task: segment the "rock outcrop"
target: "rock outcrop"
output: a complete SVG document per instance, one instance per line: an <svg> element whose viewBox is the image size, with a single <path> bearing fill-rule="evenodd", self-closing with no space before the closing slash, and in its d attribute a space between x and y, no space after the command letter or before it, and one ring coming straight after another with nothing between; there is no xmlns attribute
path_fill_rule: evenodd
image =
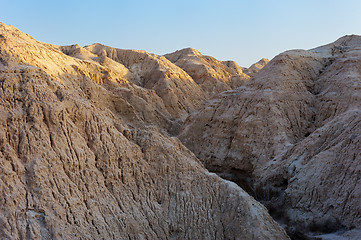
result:
<svg viewBox="0 0 361 240"><path fill-rule="evenodd" d="M314 232L318 233L361 228L361 150L361 36L346 36L333 43L316 49L288 51L279 55L269 62L253 79L240 88L225 92L208 101L186 120L179 137L186 146L196 154L209 170L214 172L237 183L266 205L274 216L288 228L289 233L295 237L304 237Z"/></svg>
<svg viewBox="0 0 361 240"><path fill-rule="evenodd" d="M237 65L234 61L221 62L214 58L209 56L205 56L195 49L190 48L186 48L169 54L163 55L168 59L188 73L203 89L208 95L208 96L212 96L218 93L238 87L244 84L250 78L247 74L243 73L243 69Z"/></svg>
<svg viewBox="0 0 361 240"><path fill-rule="evenodd" d="M197 92L197 84L182 70L174 67L164 58L137 51L123 51L99 45L82 48L78 46L64 47L41 43L11 26L0 24L0 193L0 236L4 239L209 239L289 239L283 229L271 218L266 209L239 187L208 172L201 163L177 138L171 137L163 130L173 125L171 118L181 117L201 101L203 94L191 99Z"/></svg>
<svg viewBox="0 0 361 240"><path fill-rule="evenodd" d="M188 115L191 112L205 100L206 96L203 91L198 85L185 71L173 64L164 57L142 51L130 50L125 50L108 47L100 44L95 44L84 48L99 56L105 56L113 60L122 64L133 72L136 77L134 83L144 88L154 90L157 94L162 99L167 110L174 118L184 120Z"/></svg>
<svg viewBox="0 0 361 240"><path fill-rule="evenodd" d="M266 65L269 61L268 59L264 58L261 59L261 60L256 63L251 65L249 68L245 68L244 71L246 74L252 77L257 73L264 67L266 66Z"/></svg>

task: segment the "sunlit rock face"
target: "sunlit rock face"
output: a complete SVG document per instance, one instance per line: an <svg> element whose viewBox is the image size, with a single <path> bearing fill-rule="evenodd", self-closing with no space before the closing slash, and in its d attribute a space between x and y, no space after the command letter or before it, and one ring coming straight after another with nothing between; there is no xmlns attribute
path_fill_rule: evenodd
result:
<svg viewBox="0 0 361 240"><path fill-rule="evenodd" d="M186 48L169 54L163 55L168 59L188 73L202 88L208 96L212 96L218 93L238 87L242 85L250 79L250 77L242 71L245 70L239 66L233 61L226 61L222 62L214 58L209 56L205 56L195 49L190 48Z"/></svg>
<svg viewBox="0 0 361 240"><path fill-rule="evenodd" d="M208 172L194 154L190 151L175 137L170 137L176 130L180 122L206 98L204 91L188 74L165 58L139 51L126 51L103 46L98 44L83 48L77 45L64 47L41 43L14 27L1 24L0 29L0 193L0 235L2 239L288 239L286 233L269 215L266 208L235 184Z"/></svg>
<svg viewBox="0 0 361 240"><path fill-rule="evenodd" d="M268 62L269 64L269 60L265 58L262 58L262 59L258 61L258 62L251 65L248 69L244 69L244 72L248 75L252 77L257 73L264 67L265 67Z"/></svg>
<svg viewBox="0 0 361 240"><path fill-rule="evenodd" d="M234 181L267 206L273 215L288 228L289 233L296 238L304 237L313 233L342 231L361 227L361 115L361 36L344 36L335 42L315 49L287 51L275 57L247 83L239 88L222 93L206 102L203 106L189 116L182 127L179 138L204 164L208 169L227 179Z"/></svg>

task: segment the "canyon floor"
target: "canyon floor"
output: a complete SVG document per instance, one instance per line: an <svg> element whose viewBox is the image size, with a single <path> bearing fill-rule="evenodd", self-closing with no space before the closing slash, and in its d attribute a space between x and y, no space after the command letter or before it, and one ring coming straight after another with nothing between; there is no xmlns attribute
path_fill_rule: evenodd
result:
<svg viewBox="0 0 361 240"><path fill-rule="evenodd" d="M138 50L124 50L98 44L82 47L78 45L60 46L40 42L15 27L0 22L0 239L303 239L361 239L361 37L355 35L345 36L332 43L309 50L293 50L282 53L271 60L263 59L248 68L242 67L233 61L220 61L191 48L184 49L161 56Z"/></svg>

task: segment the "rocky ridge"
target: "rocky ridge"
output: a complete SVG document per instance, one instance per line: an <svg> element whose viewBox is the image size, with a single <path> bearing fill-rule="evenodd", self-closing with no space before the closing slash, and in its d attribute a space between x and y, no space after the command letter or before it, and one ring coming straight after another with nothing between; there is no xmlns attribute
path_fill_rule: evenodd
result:
<svg viewBox="0 0 361 240"><path fill-rule="evenodd" d="M251 78L251 77L244 73L244 68L241 68L238 64L233 61L226 61L222 62L210 56L205 56L195 49L190 48L186 48L169 54L163 55L168 59L175 64L186 71L203 89L210 97L218 93L238 87L242 85Z"/></svg>
<svg viewBox="0 0 361 240"><path fill-rule="evenodd" d="M158 122L157 118L166 118L162 122L167 121L161 126L174 135L178 132L180 125L188 115L201 105L208 98L220 92L234 88L244 84L250 77L242 72L246 69L240 67L233 61L221 62L211 57L201 55L196 49L183 49L170 54L165 55L165 57L138 50L126 50L109 47L101 44L94 44L83 48L79 45L63 46L58 47L63 53L87 62L94 62L104 67L114 75L121 76L128 81L128 85L133 83L133 87L126 87L132 91L132 95L133 100L135 95L151 103L146 109L149 108L146 114L150 115L158 111L151 107L157 105L160 110L160 116L152 116L148 122ZM136 112L143 112L144 104L137 104L134 106L141 106ZM149 92L153 94L149 97L145 97ZM174 65L171 61L174 61L175 56L177 60ZM134 88L134 85L141 87L142 88ZM128 96L127 101L131 101Z"/></svg>
<svg viewBox="0 0 361 240"><path fill-rule="evenodd" d="M237 89L225 92L209 100L198 110L192 113L183 126L179 137L186 146L196 154L209 170L236 182L268 207L273 215L286 227L290 235L297 239L309 238L314 234L351 230L355 228L361 228L361 188L361 151L361 37L352 35L341 38L334 43L306 51L302 50L287 51L275 57L249 82Z"/></svg>
<svg viewBox="0 0 361 240"><path fill-rule="evenodd" d="M144 51L128 50L116 49L98 44L94 44L85 48L89 51L99 56L105 56L124 65L133 72L136 77L136 83L137 85L147 89L152 89L156 92L158 96L162 98L168 111L176 119L180 118L184 120L186 116L203 102L206 97L204 93L201 89L189 75L180 68L170 62L165 58L154 54L150 54Z"/></svg>
<svg viewBox="0 0 361 240"><path fill-rule="evenodd" d="M246 74L252 77L258 72L265 66L266 66L267 63L269 63L269 60L265 58L262 58L261 60L256 63L252 64L248 69L244 69L245 74Z"/></svg>
<svg viewBox="0 0 361 240"><path fill-rule="evenodd" d="M175 127L177 117L181 119L203 99L202 91L187 74L164 58L139 51L124 51L112 49L98 44L83 48L79 46L62 47L39 42L14 27L0 24L0 115L1 119L0 138L0 237L7 239L194 239L289 239L284 231L270 216L264 207L236 185L208 172L197 158L176 138L169 136L166 131ZM186 94L190 87L199 94L194 100Z"/></svg>

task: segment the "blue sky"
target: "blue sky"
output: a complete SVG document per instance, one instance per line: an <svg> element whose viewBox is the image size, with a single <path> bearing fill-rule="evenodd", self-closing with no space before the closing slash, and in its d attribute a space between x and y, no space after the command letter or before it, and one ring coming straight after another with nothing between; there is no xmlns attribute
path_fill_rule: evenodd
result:
<svg viewBox="0 0 361 240"><path fill-rule="evenodd" d="M127 49L139 49L158 54L163 54L187 47L197 48L201 53L215 57L220 60L234 60L242 66L247 67L263 57L270 58L286 50L298 48L307 49L332 42L347 34L356 34L361 35L361 0L345 0L341 1L327 0L307 0L297 1L287 0L262 1L225 0L219 1L207 0L179 0L167 1L163 0L143 1L138 0L130 1L112 1L108 0L96 1L91 0L83 1L79 0L47 1L36 0L30 1L0 0L0 21L16 27L40 41L62 45L78 44L83 46L98 42L110 46Z"/></svg>

